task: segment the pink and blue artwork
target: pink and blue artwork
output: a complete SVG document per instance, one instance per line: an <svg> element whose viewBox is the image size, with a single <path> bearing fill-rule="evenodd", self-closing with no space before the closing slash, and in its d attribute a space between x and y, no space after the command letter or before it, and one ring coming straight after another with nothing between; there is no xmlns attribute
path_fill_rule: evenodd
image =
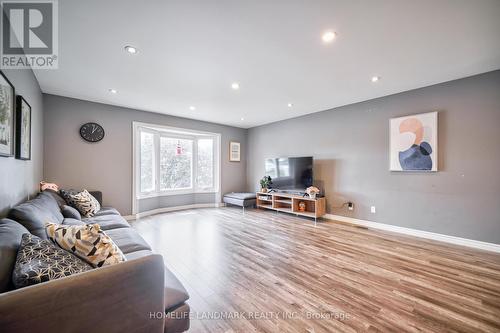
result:
<svg viewBox="0 0 500 333"><path fill-rule="evenodd" d="M420 114L390 119L390 171L438 171L437 149L438 112L429 112L431 113Z"/></svg>

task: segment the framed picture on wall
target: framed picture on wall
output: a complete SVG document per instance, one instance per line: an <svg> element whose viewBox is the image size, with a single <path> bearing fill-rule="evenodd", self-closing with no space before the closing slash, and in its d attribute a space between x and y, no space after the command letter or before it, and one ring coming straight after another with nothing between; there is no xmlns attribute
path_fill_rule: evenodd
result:
<svg viewBox="0 0 500 333"><path fill-rule="evenodd" d="M239 142L235 142L231 141L230 143L229 152L229 160L232 162L240 162L241 158L241 146Z"/></svg>
<svg viewBox="0 0 500 333"><path fill-rule="evenodd" d="M429 112L431 113L418 114L409 116L394 118L390 120L390 171L434 172L438 170L438 112Z"/></svg>
<svg viewBox="0 0 500 333"><path fill-rule="evenodd" d="M14 122L15 100L15 91L14 87L7 78L0 70L0 156L4 156L9 157L14 155Z"/></svg>
<svg viewBox="0 0 500 333"><path fill-rule="evenodd" d="M31 106L27 102L22 96L17 96L16 105L17 110L16 111L16 158L23 160L31 160Z"/></svg>

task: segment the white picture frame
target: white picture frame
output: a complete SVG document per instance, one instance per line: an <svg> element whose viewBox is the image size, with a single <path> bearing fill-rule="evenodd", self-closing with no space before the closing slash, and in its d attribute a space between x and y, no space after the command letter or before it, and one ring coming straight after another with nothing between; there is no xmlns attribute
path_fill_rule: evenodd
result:
<svg viewBox="0 0 500 333"><path fill-rule="evenodd" d="M390 149L389 147L390 156L389 167L390 171L403 172L438 172L438 111L424 113L394 118L390 119Z"/></svg>
<svg viewBox="0 0 500 333"><path fill-rule="evenodd" d="M240 162L241 160L241 145L239 142L231 141L229 145L229 161L232 162Z"/></svg>

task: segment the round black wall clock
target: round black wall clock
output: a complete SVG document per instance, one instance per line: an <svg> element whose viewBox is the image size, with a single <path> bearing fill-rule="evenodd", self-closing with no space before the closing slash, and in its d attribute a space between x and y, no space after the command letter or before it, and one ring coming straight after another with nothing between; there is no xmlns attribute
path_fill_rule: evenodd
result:
<svg viewBox="0 0 500 333"><path fill-rule="evenodd" d="M94 123L90 122L92 123L87 123L81 126L80 129L80 134L83 139L87 141L92 143L101 141L104 137L105 133L103 127L96 123Z"/></svg>

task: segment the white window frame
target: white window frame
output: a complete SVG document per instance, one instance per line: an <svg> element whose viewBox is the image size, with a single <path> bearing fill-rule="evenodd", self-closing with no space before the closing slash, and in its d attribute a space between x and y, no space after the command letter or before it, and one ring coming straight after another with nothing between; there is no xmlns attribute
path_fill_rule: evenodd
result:
<svg viewBox="0 0 500 333"><path fill-rule="evenodd" d="M158 146L157 139L155 132L147 128L139 127L137 136L138 140L138 148L137 152L138 154L137 159L138 181L137 183L138 187L137 189L138 193L142 193L145 195L149 195L149 193L154 193L157 186L158 178L157 158L159 157L155 149L153 153L153 170L152 172L154 177L153 182L153 191L147 192L142 192L141 189L140 177L141 167L140 141L142 132L153 134L153 146L156 147Z"/></svg>
<svg viewBox="0 0 500 333"><path fill-rule="evenodd" d="M180 128L139 122L133 122L133 214L137 213L137 201L142 199L165 196L176 195L202 193L216 193L216 203L220 202L221 197L220 193L221 165L221 134ZM191 181L192 183L191 188L166 190L160 190L160 137L162 136L171 138L188 139L193 141L191 172L192 177ZM155 190L151 192L141 193L140 182L141 176L140 151L141 131L155 134L154 139L154 144L155 154L154 158ZM200 188L196 187L197 174L198 140L210 138L213 140L213 159L214 163L213 174L213 187L208 189Z"/></svg>

